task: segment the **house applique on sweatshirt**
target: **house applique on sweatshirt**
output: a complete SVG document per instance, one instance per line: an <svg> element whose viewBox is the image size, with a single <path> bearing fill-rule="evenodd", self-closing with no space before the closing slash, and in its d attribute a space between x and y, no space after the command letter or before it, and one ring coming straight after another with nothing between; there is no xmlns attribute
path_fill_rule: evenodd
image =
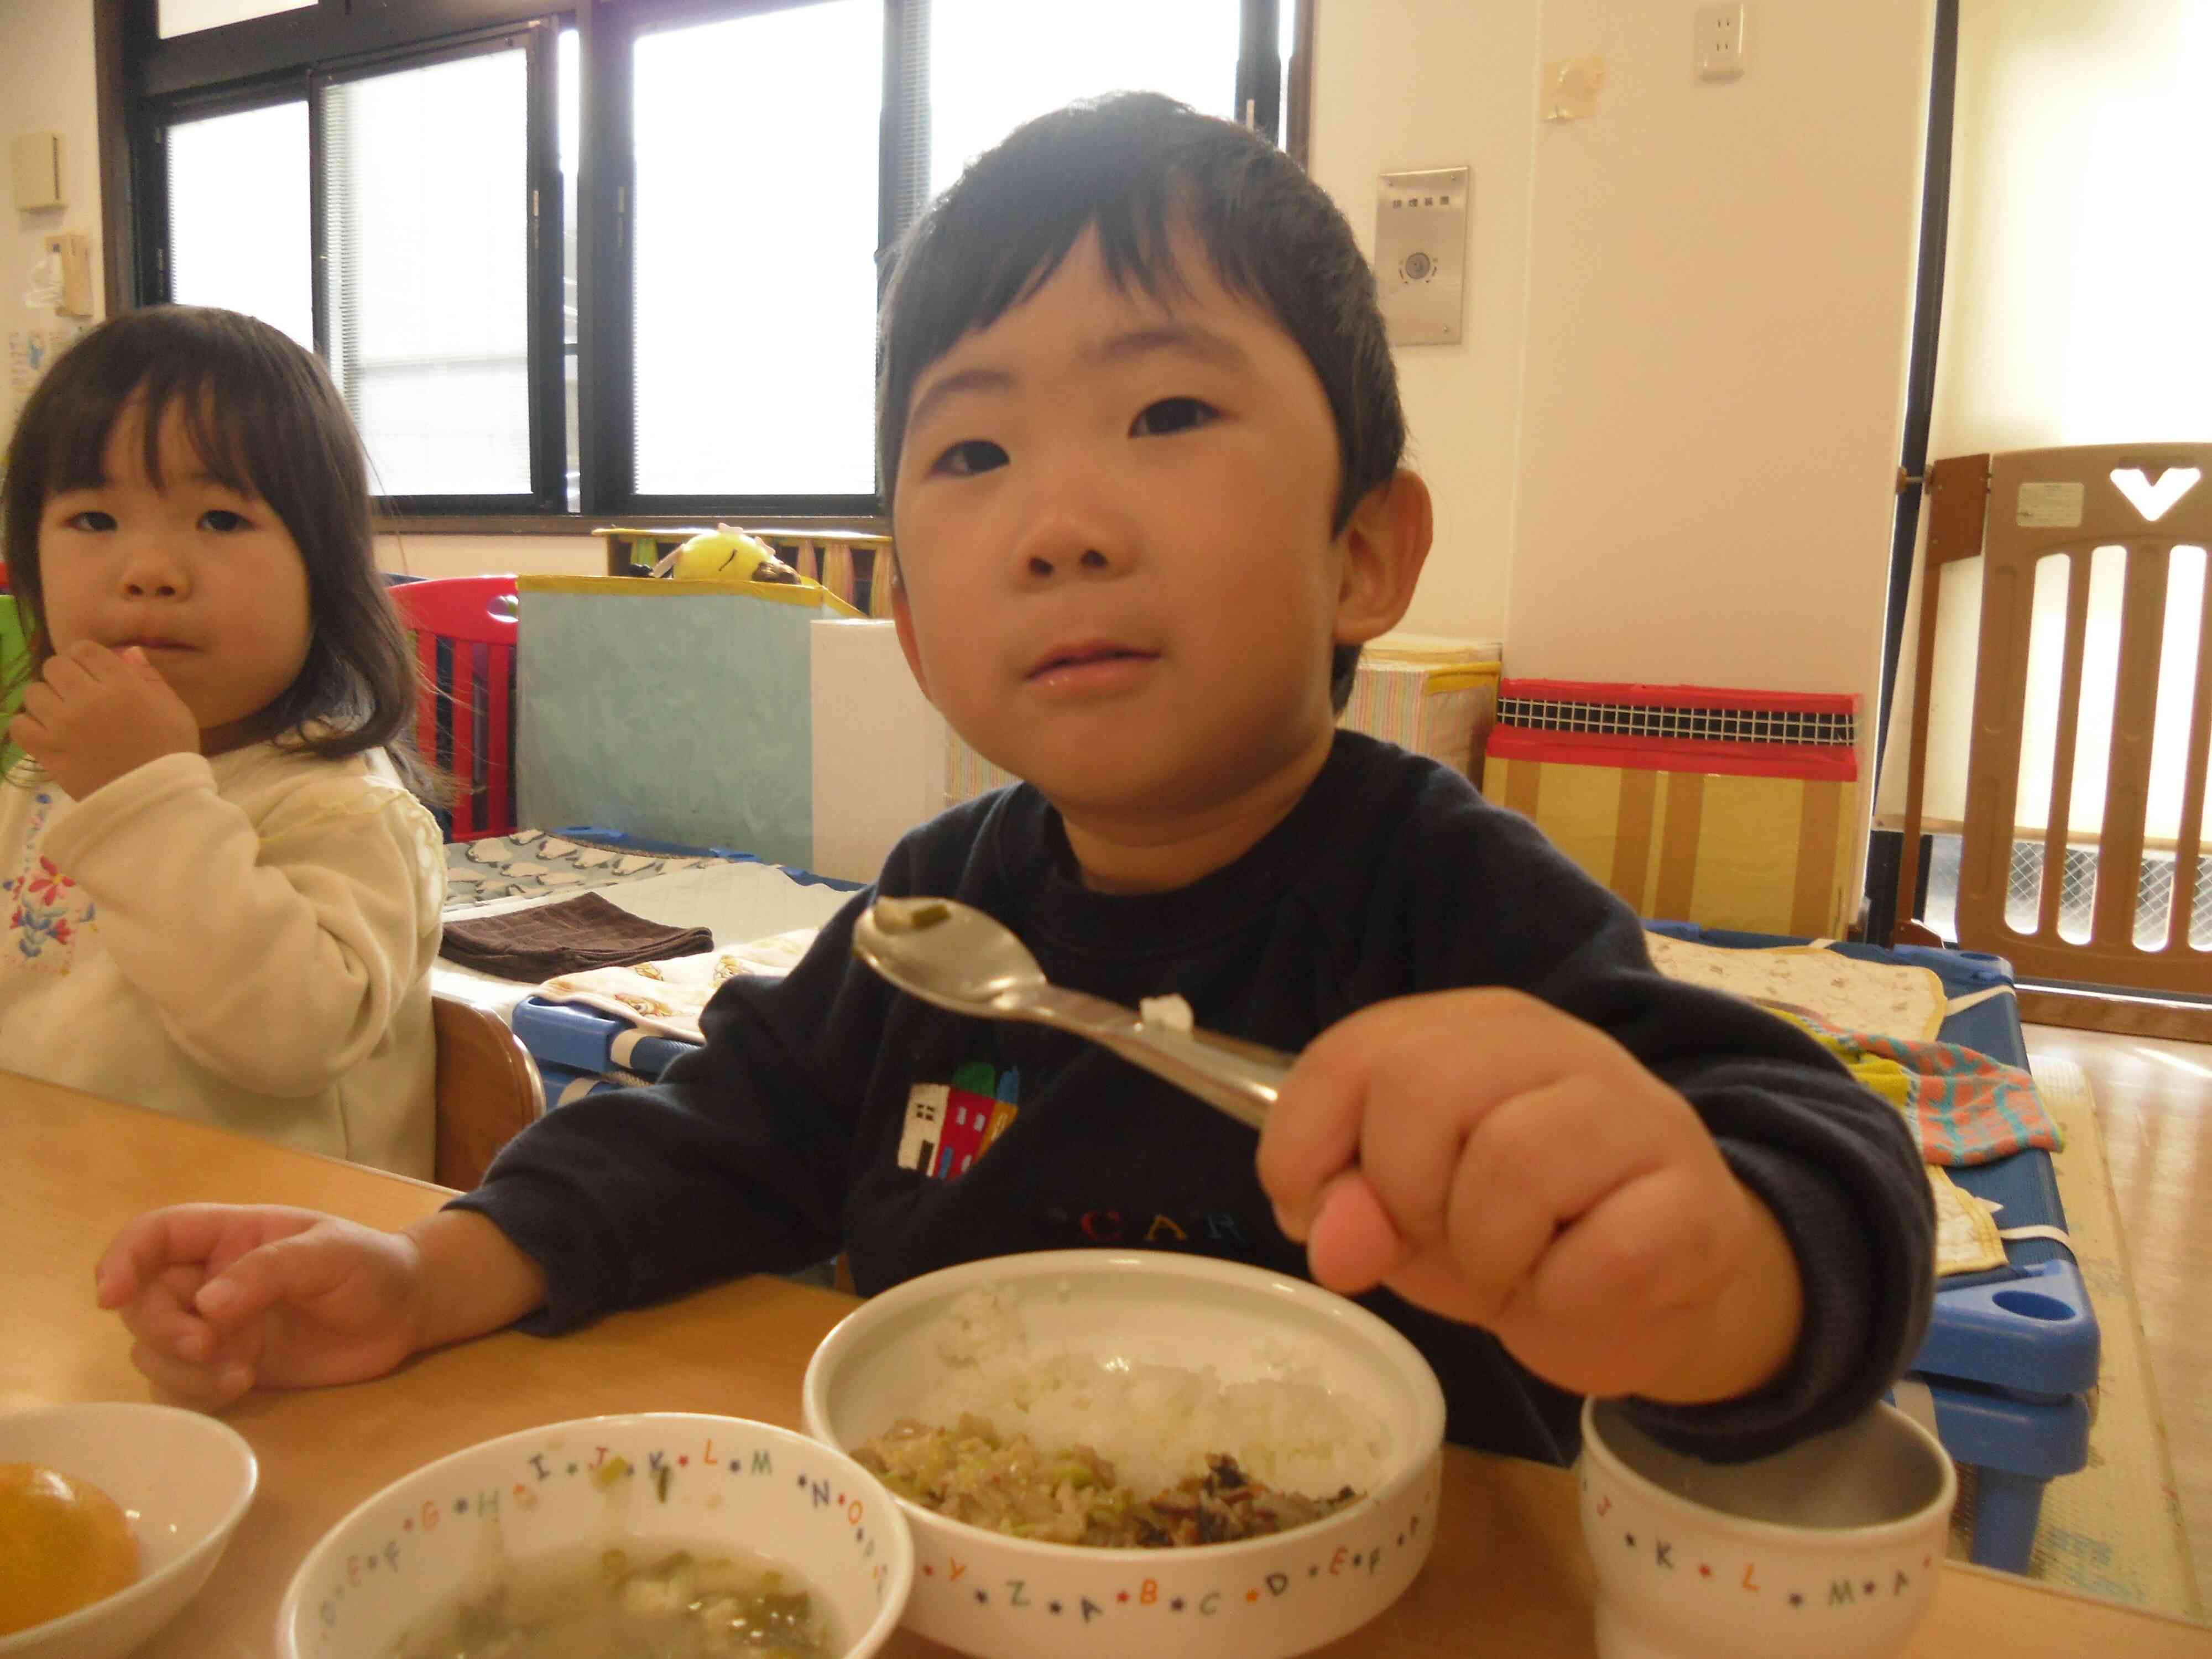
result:
<svg viewBox="0 0 2212 1659"><path fill-rule="evenodd" d="M956 1068L951 1082L915 1084L909 1091L897 1158L898 1165L939 1180L951 1180L964 1173L1010 1126L1018 1113L1019 1070L1012 1067L1001 1073L986 1061L969 1061Z"/></svg>

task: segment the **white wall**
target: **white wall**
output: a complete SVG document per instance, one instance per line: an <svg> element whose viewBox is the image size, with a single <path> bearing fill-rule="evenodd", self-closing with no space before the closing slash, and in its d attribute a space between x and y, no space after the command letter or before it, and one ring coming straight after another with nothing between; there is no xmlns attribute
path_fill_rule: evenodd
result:
<svg viewBox="0 0 2212 1659"><path fill-rule="evenodd" d="M1751 73L1735 83L1699 83L1691 73L1691 6L1640 0L1319 0L1312 167L1371 251L1376 174L1404 167L1471 163L1475 200L1463 343L1399 349L1398 363L1415 453L1437 496L1438 538L1408 626L1505 638L1514 672L1621 680L1704 680L1761 689L1854 690L1873 684L1910 325L1932 0L1750 0ZM1541 122L1536 91L1545 61L1588 54L1605 58L1608 77L1594 119Z"/></svg>
<svg viewBox="0 0 2212 1659"><path fill-rule="evenodd" d="M1748 0L1749 72L1736 82L1702 83L1692 75L1691 0L1319 0L1313 169L1371 247L1376 173L1406 167L1471 162L1475 181L1465 344L1401 349L1397 356L1416 454L1437 496L1437 543L1408 619L1414 629L1504 638L1508 672L1517 675L1859 693L1868 779L1911 310L1933 0ZM1541 123L1536 92L1543 63L1584 55L1603 58L1607 76L1593 119Z"/></svg>
<svg viewBox="0 0 2212 1659"><path fill-rule="evenodd" d="M88 236L94 313L103 313L97 112L91 0L0 0L0 145L22 133L53 130L63 134L64 208L31 211L15 210L11 193L0 200L8 225L0 240L0 334L53 325L54 313L22 305L33 266L43 256L42 237L62 231L83 231ZM0 379L0 436L12 430L18 400L9 380ZM85 319L64 319L82 326Z"/></svg>
<svg viewBox="0 0 2212 1659"><path fill-rule="evenodd" d="M1476 5L1468 0L1318 0L1310 170L1348 217L1364 250L1373 254L1377 176L1387 170L1469 164L1474 203L1461 342L1399 349L1397 362L1411 439L1410 463L1426 477L1436 500L1437 543L1405 625L1408 629L1492 640L1505 635L1514 521L1531 174L1535 143L1535 70L1541 8L1537 0Z"/></svg>
<svg viewBox="0 0 2212 1659"><path fill-rule="evenodd" d="M384 570L428 578L480 574L604 575L607 572L605 543L593 537L424 534L380 534L376 540L377 563Z"/></svg>
<svg viewBox="0 0 2212 1659"><path fill-rule="evenodd" d="M1571 678L1681 681L1804 690L1875 693L1909 338L1932 12L1930 0L1750 0L1750 71L1738 82L1699 83L1691 73L1691 7L1638 0L1547 0L1543 56L1602 55L1608 76L1595 119L1547 125L1537 143L1517 520L1507 638L1514 672Z"/></svg>

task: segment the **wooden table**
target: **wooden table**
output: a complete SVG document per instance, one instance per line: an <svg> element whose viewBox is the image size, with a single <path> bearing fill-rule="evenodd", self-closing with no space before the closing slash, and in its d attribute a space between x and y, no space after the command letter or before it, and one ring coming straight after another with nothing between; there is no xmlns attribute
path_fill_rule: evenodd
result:
<svg viewBox="0 0 2212 1659"><path fill-rule="evenodd" d="M211 1581L175 1622L140 1651L140 1659L262 1659L271 1651L275 1610L298 1563L319 1536L363 1498L423 1462L482 1439L559 1418L642 1410L709 1411L799 1427L800 1378L811 1352L851 1300L770 1277L742 1280L548 1341L507 1332L416 1359L390 1376L349 1388L252 1395L226 1414L260 1458L259 1494ZM93 1304L92 1268L106 1243L131 1214L163 1203L192 1200L288 1202L395 1228L436 1208L444 1189L238 1137L0 1073L0 1260L7 1263L0 1325L0 1406L148 1398L120 1322ZM1527 1656L1533 1659L1589 1655L1593 1576L1578 1540L1573 1479L1561 1470L1450 1449L1436 1553L1407 1596L1376 1622L1326 1650L1339 1656ZM2039 1655L2212 1656L2212 1631L1954 1565L1910 1653L1929 1659ZM946 1650L903 1632L885 1652L909 1659Z"/></svg>

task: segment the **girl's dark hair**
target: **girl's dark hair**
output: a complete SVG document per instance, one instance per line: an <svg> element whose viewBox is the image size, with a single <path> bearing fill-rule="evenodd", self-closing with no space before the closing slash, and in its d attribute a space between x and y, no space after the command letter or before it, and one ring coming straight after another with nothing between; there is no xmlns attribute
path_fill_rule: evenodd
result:
<svg viewBox="0 0 2212 1659"><path fill-rule="evenodd" d="M1171 229L1189 226L1225 288L1267 309L1315 368L1330 406L1340 447L1340 483L1330 533L1340 533L1359 501L1396 472L1407 441L1395 375L1371 273L1350 227L1328 196L1289 157L1259 135L1157 94L1129 93L1072 106L1029 122L976 160L906 234L880 308L878 453L885 512L890 511L912 392L921 374L969 332L988 327L1048 282L1083 232L1095 227L1109 279L1165 301L1187 287L1174 263ZM1340 645L1331 656L1332 687L1340 712L1349 692L1359 647Z"/></svg>
<svg viewBox="0 0 2212 1659"><path fill-rule="evenodd" d="M43 623L38 531L47 499L55 493L104 483L104 453L118 418L129 405L140 404L146 476L161 488L158 441L164 418L173 408L206 472L230 488L267 502L292 537L307 569L310 627L309 653L298 677L257 721L258 738L281 738L329 758L389 745L408 723L417 682L410 647L374 562L367 464L351 416L319 359L276 328L245 314L210 307L162 306L122 313L88 331L55 361L26 404L9 449L4 479L4 556L27 631L32 675L53 653Z"/></svg>

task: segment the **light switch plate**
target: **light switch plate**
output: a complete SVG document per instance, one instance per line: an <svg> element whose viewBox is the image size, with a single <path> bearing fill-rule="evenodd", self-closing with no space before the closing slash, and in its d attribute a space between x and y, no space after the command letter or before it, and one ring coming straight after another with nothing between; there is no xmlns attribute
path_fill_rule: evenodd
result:
<svg viewBox="0 0 2212 1659"><path fill-rule="evenodd" d="M1382 174L1378 195L1375 265L1380 306L1392 344L1446 343L1461 339L1471 195L1471 168L1465 166Z"/></svg>
<svg viewBox="0 0 2212 1659"><path fill-rule="evenodd" d="M20 133L10 140L9 151L13 204L18 210L36 210L64 205L61 190L61 136L54 131Z"/></svg>

